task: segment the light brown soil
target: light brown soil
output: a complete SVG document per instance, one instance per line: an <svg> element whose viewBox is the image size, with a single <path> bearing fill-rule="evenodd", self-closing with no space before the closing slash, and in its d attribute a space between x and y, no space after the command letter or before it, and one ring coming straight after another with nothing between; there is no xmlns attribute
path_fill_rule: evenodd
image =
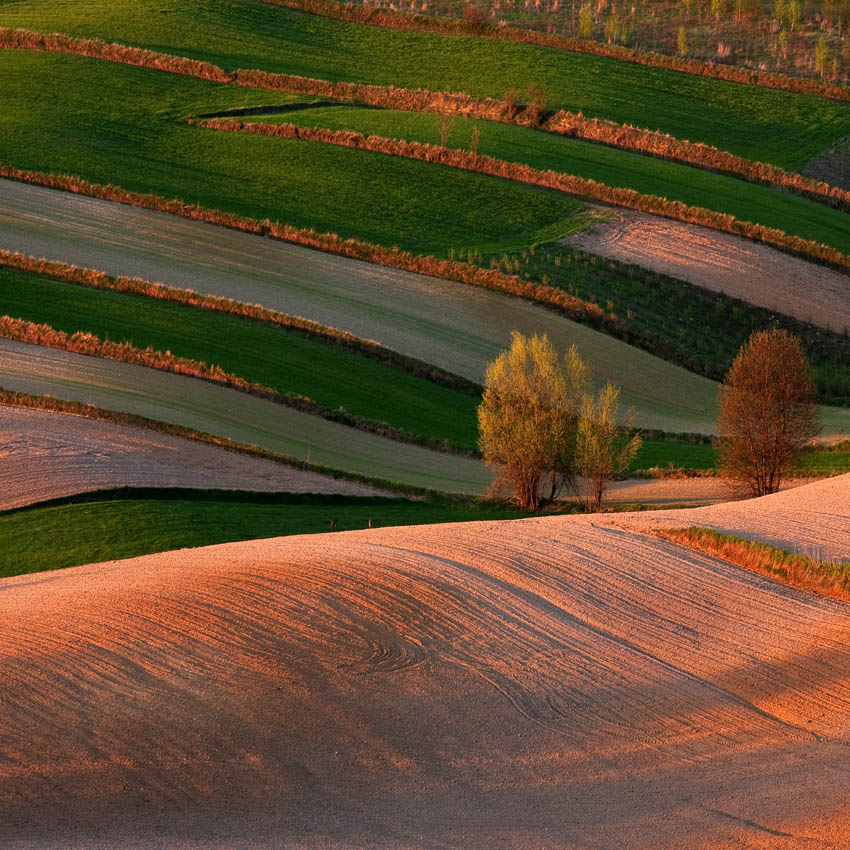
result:
<svg viewBox="0 0 850 850"><path fill-rule="evenodd" d="M617 210L605 221L595 224L592 229L564 238L564 242L587 251L661 272L711 290L719 292L840 332L850 327L850 277L742 238L720 233L714 230L637 212Z"/></svg>
<svg viewBox="0 0 850 850"><path fill-rule="evenodd" d="M381 495L381 491L366 485L327 477L195 442L140 429L56 413L0 406L0 511L47 499L112 487L189 487L366 495Z"/></svg>
<svg viewBox="0 0 850 850"><path fill-rule="evenodd" d="M239 543L0 581L0 846L11 848L451 848L687 850L714 848L842 848L850 831L850 606L791 589L753 573L627 528L622 515L391 529ZM850 528L850 478L843 477L824 494L820 484L747 505L751 521L784 526L795 508L809 516L826 509Z"/></svg>

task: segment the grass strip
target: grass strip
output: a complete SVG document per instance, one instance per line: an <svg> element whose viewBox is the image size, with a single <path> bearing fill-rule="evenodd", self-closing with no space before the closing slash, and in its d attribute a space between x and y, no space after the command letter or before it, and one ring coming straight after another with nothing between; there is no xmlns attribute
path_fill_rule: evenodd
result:
<svg viewBox="0 0 850 850"><path fill-rule="evenodd" d="M433 499L414 501L396 498L259 493L236 491L169 489L165 490L128 488L70 497L0 513L0 578L185 548L288 535L329 532L332 520L339 531L405 525L511 519L527 515L503 504L471 499Z"/></svg>
<svg viewBox="0 0 850 850"><path fill-rule="evenodd" d="M414 357L402 354L376 342L358 337L351 333L304 318L227 298L169 286L163 283L147 281L138 277L114 276L98 270L35 257L12 251L0 250L0 266L95 288L137 295L245 318L287 329L309 338L342 348L398 370L466 394L476 396L480 394L481 386L472 381Z"/></svg>
<svg viewBox="0 0 850 850"><path fill-rule="evenodd" d="M823 81L762 70L758 70L641 50L612 43L605 44L589 39L579 39L552 33L485 23L470 24L463 20L412 13L391 9L370 7L359 3L328 0L260 0L271 5L367 26L451 35L458 35L535 45L552 49L599 56L648 67L661 68L685 74L792 92L845 101L850 101L850 89Z"/></svg>
<svg viewBox="0 0 850 850"><path fill-rule="evenodd" d="M850 603L850 560L840 563L830 562L800 554L795 554L763 542L749 540L696 526L687 529L661 530L656 533L665 539L682 544L762 574L775 578L788 585Z"/></svg>
<svg viewBox="0 0 850 850"><path fill-rule="evenodd" d="M850 269L850 256L828 245L788 234L780 229L740 220L734 216L625 188L612 187L597 181L569 174L546 171L529 166L467 151L419 142L364 135L358 132L303 127L288 123L242 122L229 119L210 119L196 123L205 128L219 131L244 133L315 142L371 151L387 155L434 163L549 189L590 200L653 214L717 230L764 243L804 258L842 269Z"/></svg>
<svg viewBox="0 0 850 850"><path fill-rule="evenodd" d="M751 182L785 189L831 206L845 208L850 204L850 191L787 170L773 164L749 160L713 146L678 139L668 134L563 110L551 112L534 104L516 105L492 98L481 100L462 93L432 91L424 89L411 90L394 86L362 85L253 70L229 72L213 64L120 44L108 44L98 39L80 39L58 34L47 35L24 30L10 30L0 27L0 47L58 52L166 71L213 81L330 98L400 111L432 112L540 128L552 133L577 138L735 176Z"/></svg>
<svg viewBox="0 0 850 850"><path fill-rule="evenodd" d="M439 491L399 482L337 469L303 460L254 445L245 444L209 433L177 424L168 423L135 414L101 408L94 405L60 399L47 395L39 396L28 393L8 390L0 386L0 405L47 411L69 415L75 415L120 425L142 428L167 435L196 441L254 457L273 461L292 468L313 472L337 479L367 484L391 492L412 497L442 496Z"/></svg>
<svg viewBox="0 0 850 850"><path fill-rule="evenodd" d="M437 451L473 454L477 435L458 431L459 435L467 437L465 445L457 445L444 437L416 434L390 424L351 413L343 407L331 408L308 397L292 392L284 392L201 360L174 354L167 348L163 351L150 346L141 348L130 342L116 342L101 338L87 330L64 331L47 324L4 315L0 319L0 338L146 367L208 381L341 424L399 442L424 446ZM263 361L261 354L269 355L269 349L260 343L254 358L251 352L240 360L241 349L250 339L250 333L239 334L240 328L209 328L220 331L222 337L204 339L203 321L196 320L194 324L202 327L195 339L202 349L221 343L221 353L246 364L248 368L261 369L267 365L273 371L278 364ZM112 317L113 326L133 327L136 334L151 333L147 322L152 322L155 309L150 305L141 305L142 320L127 322L126 304L117 304ZM462 403L473 413L478 403L474 398L455 393L441 403L432 404L430 412L440 414L447 430L459 415L450 402ZM178 347L190 339L191 326L184 325L184 336L179 334L180 311L170 311L178 314L164 316L164 338L172 340ZM407 387L405 403L414 415L427 409L427 387L413 378L417 385ZM349 388L357 368L368 371L367 364L348 361L341 363L337 376L340 388ZM38 285L31 282L19 310L40 312L51 305L36 305ZM91 307L89 322L110 321L97 316L99 302L95 299L78 299L86 302L75 305L77 313ZM368 387L363 387L358 400L367 409L370 399L386 400L390 413L394 408L392 397L368 393ZM302 352L316 357L314 364L319 369L322 356L332 352ZM60 322L63 304L58 297L53 306ZM373 375L391 381L392 375ZM291 339L287 354L294 353ZM4 310L12 299L7 296ZM286 381L285 370L279 379ZM72 326L74 318L65 318ZM304 364L304 371L309 372L309 365ZM421 423L428 426L426 416ZM270 338L272 345L279 340Z"/></svg>

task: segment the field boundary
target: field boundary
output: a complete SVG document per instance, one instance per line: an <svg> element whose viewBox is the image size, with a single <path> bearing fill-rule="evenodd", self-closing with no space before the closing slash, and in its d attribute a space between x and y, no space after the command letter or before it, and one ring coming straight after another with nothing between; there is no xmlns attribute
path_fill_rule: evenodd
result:
<svg viewBox="0 0 850 850"><path fill-rule="evenodd" d="M0 405L58 413L109 422L113 424L142 428L170 436L190 439L238 453L272 461L300 470L313 472L333 478L372 485L378 488L413 497L443 496L441 491L363 475L317 464L263 448L257 445L246 444L188 427L164 422L135 414L126 413L79 402L63 400L48 395L40 396L6 389L0 386Z"/></svg>
<svg viewBox="0 0 850 850"><path fill-rule="evenodd" d="M536 115L534 105L512 105L492 98L478 99L464 93L435 92L427 89L413 90L391 86L338 82L259 70L237 70L229 72L211 63L95 39L81 39L61 34L47 35L27 30L12 30L0 27L0 48L62 53L178 74L220 83L331 98L336 100L403 111L431 112L534 128L544 131L732 176L757 184L786 189L817 202L841 209L850 209L850 191L789 171L773 164L749 160L707 144L678 139L666 133L622 124L604 118L590 118L566 110Z"/></svg>
<svg viewBox="0 0 850 850"><path fill-rule="evenodd" d="M310 128L285 123L275 124L217 119L198 121L190 119L189 123L212 130L249 133L349 147L471 171L553 190L599 202L665 217L739 236L769 245L792 254L842 269L850 269L850 256L825 244L790 235L780 229L741 220L728 213L722 213L626 188L615 188L588 178L536 168L458 149L425 143L374 136L367 137L358 132Z"/></svg>
<svg viewBox="0 0 850 850"><path fill-rule="evenodd" d="M616 45L500 25L483 24L475 27L459 19L436 17L393 10L371 8L351 3L341 3L330 0L260 0L266 4L327 18L373 27L416 31L439 35L464 36L527 44L550 49L596 56L685 74L771 89L811 95L835 100L850 101L850 88L830 84L810 78L757 70L652 52Z"/></svg>
<svg viewBox="0 0 850 850"><path fill-rule="evenodd" d="M752 571L769 577L793 587L845 602L850 604L850 560L843 563L825 562L803 555L791 553L786 550L761 541L755 541L696 526L686 528L655 531L655 535L667 540L727 561Z"/></svg>
<svg viewBox="0 0 850 850"><path fill-rule="evenodd" d="M474 457L476 453L464 450L446 441L441 441L414 434L388 424L352 414L342 408L330 409L307 397L295 394L285 394L264 385L249 381L218 366L156 350L150 347L141 349L127 342L115 343L84 331L68 334L45 324L39 324L5 315L0 317L0 338L159 370L218 384L252 396L397 442L416 445L444 453Z"/></svg>
<svg viewBox="0 0 850 850"><path fill-rule="evenodd" d="M0 249L0 266L36 275L99 289L132 294L215 312L221 312L256 322L271 325L295 332L302 336L344 349L400 371L474 397L481 392L481 386L470 380L411 356L402 354L377 342L305 318L220 296L202 294L190 289L183 289L136 277L112 276L102 271Z"/></svg>

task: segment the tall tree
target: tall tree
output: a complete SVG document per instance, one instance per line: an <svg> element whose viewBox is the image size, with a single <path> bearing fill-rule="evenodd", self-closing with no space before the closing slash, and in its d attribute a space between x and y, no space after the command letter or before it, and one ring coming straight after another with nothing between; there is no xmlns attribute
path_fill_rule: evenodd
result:
<svg viewBox="0 0 850 850"><path fill-rule="evenodd" d="M755 495L764 495L778 491L783 477L793 469L802 451L820 429L817 409L814 402L815 390L800 340L781 329L754 332L740 351L725 379L720 392L720 408L715 445L721 470L725 475L744 484Z"/></svg>
<svg viewBox="0 0 850 850"><path fill-rule="evenodd" d="M495 472L492 494L512 488L514 501L526 509L536 510L544 502L554 499L575 477L574 453L580 402L589 385L589 371L573 346L562 361L546 335L526 337L514 331L510 348L487 368L483 400L478 412L480 435L479 445L485 461Z"/></svg>

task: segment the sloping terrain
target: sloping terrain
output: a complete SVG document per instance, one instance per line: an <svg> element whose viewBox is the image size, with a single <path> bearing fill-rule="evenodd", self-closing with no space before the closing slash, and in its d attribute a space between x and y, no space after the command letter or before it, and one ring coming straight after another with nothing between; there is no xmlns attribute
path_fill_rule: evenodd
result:
<svg viewBox="0 0 850 850"><path fill-rule="evenodd" d="M44 411L0 406L0 511L44 500L111 487L183 487L362 495L379 495L381 491L367 485L328 477L276 463L144 429Z"/></svg>
<svg viewBox="0 0 850 850"><path fill-rule="evenodd" d="M489 484L489 474L478 459L437 452L414 445L397 442L201 380L134 365L4 340L0 340L0 384L4 389L54 397L141 416L210 433L331 468L386 480L448 491L483 492Z"/></svg>
<svg viewBox="0 0 850 850"><path fill-rule="evenodd" d="M850 277L781 252L768 246L705 228L631 211L618 210L591 229L565 238L565 242L596 254L642 266L826 328L841 331L850 327Z"/></svg>
<svg viewBox="0 0 850 850"><path fill-rule="evenodd" d="M850 827L847 762L850 742L850 610L844 604L802 593L690 550L601 522L595 517L391 529L240 543L0 581L0 841L9 848L189 847L556 848L840 848ZM764 499L751 509L768 520L772 502ZM835 509L850 522L846 497Z"/></svg>
<svg viewBox="0 0 850 850"><path fill-rule="evenodd" d="M704 526L729 534L767 542L793 552L828 561L850 561L850 475L842 475L759 499L717 505L692 511L665 511L627 520L629 526L651 528L663 527Z"/></svg>

